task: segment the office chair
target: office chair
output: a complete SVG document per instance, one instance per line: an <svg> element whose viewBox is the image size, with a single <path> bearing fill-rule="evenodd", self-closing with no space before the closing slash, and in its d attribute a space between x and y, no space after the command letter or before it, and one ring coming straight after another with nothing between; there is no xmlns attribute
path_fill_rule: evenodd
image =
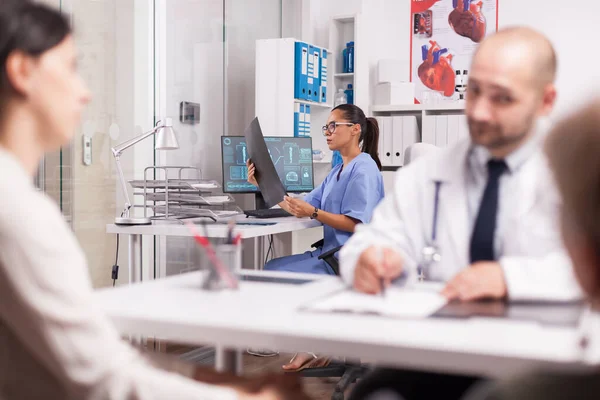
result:
<svg viewBox="0 0 600 400"><path fill-rule="evenodd" d="M360 361L347 361L342 362L333 362L329 365L325 367L308 368L300 371L300 375L304 377L331 378L340 378L336 384L331 399L334 400L344 400L344 393L352 383L366 374L370 369L369 367L361 364ZM325 261L333 270L336 275L340 276L339 266L339 262L335 254L340 250L342 245L320 255L318 258ZM316 249L324 245L324 240L322 239L310 246Z"/></svg>

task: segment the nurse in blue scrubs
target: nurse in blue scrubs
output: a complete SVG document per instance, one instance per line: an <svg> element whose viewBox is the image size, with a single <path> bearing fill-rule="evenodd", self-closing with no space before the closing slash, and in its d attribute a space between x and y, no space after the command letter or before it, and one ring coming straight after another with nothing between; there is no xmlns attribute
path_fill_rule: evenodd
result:
<svg viewBox="0 0 600 400"><path fill-rule="evenodd" d="M338 150L344 162L334 167L323 182L302 200L287 197L278 205L298 218L309 217L317 220L324 225L324 244L322 248L300 254L278 258L266 263L264 270L271 270L318 274L335 274L330 266L318 257L322 253L343 245L353 233L357 224L369 222L375 207L384 196L384 188L378 151L379 129L377 121L373 118L366 118L364 112L356 105L344 104L333 109L323 130L329 149L333 151ZM253 164L248 164L248 182L258 185L254 176L255 168Z"/></svg>

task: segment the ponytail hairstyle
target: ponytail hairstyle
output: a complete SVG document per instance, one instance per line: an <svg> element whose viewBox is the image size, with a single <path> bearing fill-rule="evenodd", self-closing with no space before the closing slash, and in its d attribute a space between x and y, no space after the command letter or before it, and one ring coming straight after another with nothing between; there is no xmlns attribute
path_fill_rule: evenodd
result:
<svg viewBox="0 0 600 400"><path fill-rule="evenodd" d="M349 104L341 104L333 109L332 111L338 110L342 112L344 118L353 123L361 125L361 133L359 139L359 143L362 152L367 153L370 155L377 165L379 170L382 171L382 165L378 155L379 131L379 126L377 120L371 117L367 118L361 108L355 105Z"/></svg>
<svg viewBox="0 0 600 400"><path fill-rule="evenodd" d="M61 43L71 32L71 28L66 18L58 11L48 6L28 0L0 0L0 105L10 96L14 94L14 89L7 75L6 64L11 54L16 51L22 52L32 57L37 57Z"/></svg>

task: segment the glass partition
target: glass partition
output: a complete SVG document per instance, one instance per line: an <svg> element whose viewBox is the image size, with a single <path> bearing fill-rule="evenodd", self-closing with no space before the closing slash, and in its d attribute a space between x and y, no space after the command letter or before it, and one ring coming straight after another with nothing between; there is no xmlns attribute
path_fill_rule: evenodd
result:
<svg viewBox="0 0 600 400"><path fill-rule="evenodd" d="M111 148L152 128L157 120L172 117L181 149L170 151L154 151L151 138L125 151L121 159L126 180L143 178L144 168L156 165L185 165L199 168L204 178L221 181L220 154L220 137L225 134L241 134L254 115L254 83L255 43L257 39L282 37L282 0L43 0L59 9L72 21L79 53L79 68L94 97L84 113L81 125L70 146L45 157L35 183L58 203L86 254L94 287L112 285L111 272L116 257L117 243L115 235L106 233L106 225L113 223L126 203L119 184ZM192 240L173 238L158 240L146 235L142 258L145 279L195 269L199 264L199 251ZM200 117L198 123L180 123L180 107L182 102L200 105ZM120 283L127 283L127 238L122 236L119 247ZM84 161L85 142L90 142L91 162Z"/></svg>

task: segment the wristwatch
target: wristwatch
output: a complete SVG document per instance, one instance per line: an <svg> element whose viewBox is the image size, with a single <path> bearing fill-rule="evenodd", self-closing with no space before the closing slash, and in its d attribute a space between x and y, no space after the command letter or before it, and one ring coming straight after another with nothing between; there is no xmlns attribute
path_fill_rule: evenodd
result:
<svg viewBox="0 0 600 400"><path fill-rule="evenodd" d="M314 210L314 211L310 217L312 219L316 219L318 216L318 212L319 210L316 206Z"/></svg>

